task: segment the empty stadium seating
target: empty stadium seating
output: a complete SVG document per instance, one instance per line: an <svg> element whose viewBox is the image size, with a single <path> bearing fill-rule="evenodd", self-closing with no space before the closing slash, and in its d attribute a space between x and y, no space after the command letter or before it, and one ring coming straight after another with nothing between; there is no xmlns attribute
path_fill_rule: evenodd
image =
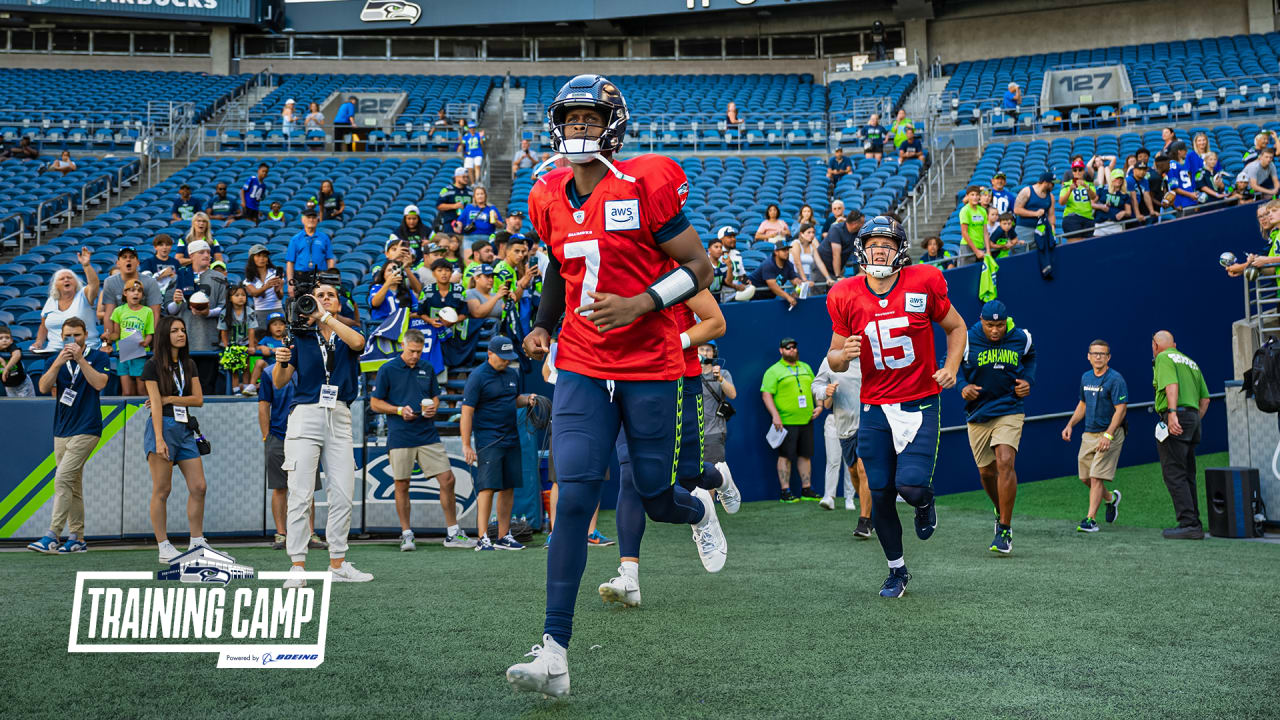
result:
<svg viewBox="0 0 1280 720"><path fill-rule="evenodd" d="M50 158L33 161L7 160L0 162L0 238L9 238L9 247L16 245L17 220L9 219L14 213L22 216L28 238L38 237L40 233L69 221L74 214L84 210L86 204L98 204L107 192L128 186L139 171L141 163L135 158L114 158L76 157L77 170L64 176L56 172L40 172Z"/></svg>
<svg viewBox="0 0 1280 720"><path fill-rule="evenodd" d="M217 107L245 87L251 75L216 76L203 73L160 71L55 70L0 68L0 92L3 96L5 110L0 110L0 126L12 125L58 128L65 131L81 127L134 125L147 119L148 102L194 102L195 121L199 122L211 116Z"/></svg>

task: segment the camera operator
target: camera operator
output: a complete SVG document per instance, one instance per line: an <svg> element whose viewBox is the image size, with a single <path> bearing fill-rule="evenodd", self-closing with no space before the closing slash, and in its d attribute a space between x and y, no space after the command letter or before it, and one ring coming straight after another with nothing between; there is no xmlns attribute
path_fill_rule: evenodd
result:
<svg viewBox="0 0 1280 720"><path fill-rule="evenodd" d="M736 398L737 392L732 376L728 370L723 368L723 361L718 356L718 348L713 342L698 347L702 372L704 439L704 461L713 464L726 461L726 449L727 421L735 413L729 401Z"/></svg>
<svg viewBox="0 0 1280 720"><path fill-rule="evenodd" d="M282 390L296 373L298 379L286 431L283 468L288 472L288 498L286 548L296 573L304 569L310 535L308 513L314 493L313 486L317 465L323 453L328 503L326 530L330 555L330 572L334 582L368 582L374 576L360 571L346 561L354 485L353 437L350 404L358 395L359 357L366 344L362 335L336 318L340 305L337 289L329 283L316 284L309 298L299 294L296 301L297 326L292 328L292 347L278 348L272 377L275 388ZM301 578L286 580L285 587L301 587L305 582Z"/></svg>

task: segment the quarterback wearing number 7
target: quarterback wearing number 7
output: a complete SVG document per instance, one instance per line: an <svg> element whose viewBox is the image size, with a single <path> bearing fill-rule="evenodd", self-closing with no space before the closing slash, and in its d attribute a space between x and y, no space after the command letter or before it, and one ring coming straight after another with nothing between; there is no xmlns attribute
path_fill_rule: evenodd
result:
<svg viewBox="0 0 1280 720"><path fill-rule="evenodd" d="M909 265L907 235L898 220L878 215L865 225L854 242L853 254L866 275L840 280L827 295L827 306L834 330L827 359L833 372L843 372L851 362L860 362L863 378L861 389L862 412L858 438L858 456L863 460L872 496L873 524L891 570L879 593L884 597L901 598L910 578L903 555L902 532L895 501L899 494L915 509L915 531L921 541L930 538L937 525L932 479L936 463L940 429L939 391L953 387L964 353L967 331L963 320L949 301L943 272L931 265ZM939 369L934 346L934 322L941 326L947 336L947 357Z"/></svg>

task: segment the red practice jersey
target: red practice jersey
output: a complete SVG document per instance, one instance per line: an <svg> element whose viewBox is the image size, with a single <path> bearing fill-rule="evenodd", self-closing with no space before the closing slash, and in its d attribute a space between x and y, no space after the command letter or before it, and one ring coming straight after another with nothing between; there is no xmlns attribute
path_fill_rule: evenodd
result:
<svg viewBox="0 0 1280 720"><path fill-rule="evenodd" d="M634 183L607 173L580 208L572 206L566 186L573 181L572 168L556 169L542 176L529 191L529 219L558 262L565 287L566 316L559 337L557 368L595 378L638 381L675 380L685 373L685 361L679 337L680 329L674 308L647 313L627 327L600 333L588 318L578 314L577 308L592 303L589 291L627 296L642 294L659 277L676 265L661 248L654 235L680 214L688 196L688 183L682 168L671 159L653 154L613 163L619 171L636 179Z"/></svg>
<svg viewBox="0 0 1280 720"><path fill-rule="evenodd" d="M696 324L697 320L695 315L686 303L681 303L671 308L675 311L677 318L677 328L680 333L686 332ZM683 350L684 368L683 376L687 378L701 374L701 365L696 345Z"/></svg>
<svg viewBox="0 0 1280 720"><path fill-rule="evenodd" d="M879 297L868 288L865 277L846 278L838 282L827 295L827 305L834 333L845 338L856 333L862 337L860 358L862 374L861 399L863 403L881 405L912 401L941 392L933 377L938 367L935 355L933 323L941 321L951 309L945 278L939 269L930 265L910 265L901 270L893 287L885 297Z"/></svg>

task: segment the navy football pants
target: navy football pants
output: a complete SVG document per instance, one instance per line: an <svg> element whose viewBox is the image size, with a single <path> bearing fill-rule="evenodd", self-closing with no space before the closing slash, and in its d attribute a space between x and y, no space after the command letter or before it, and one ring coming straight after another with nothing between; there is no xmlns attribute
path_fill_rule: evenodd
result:
<svg viewBox="0 0 1280 720"><path fill-rule="evenodd" d="M858 434L857 454L862 459L872 497L872 521L887 560L894 561L903 557L901 524L897 512L896 499L899 494L914 507L926 507L933 499L932 479L935 467L940 433L939 395L934 395L913 402L901 403L902 411L921 413L922 420L913 440L899 454L896 450L891 429L883 409L877 405L863 405Z"/></svg>

